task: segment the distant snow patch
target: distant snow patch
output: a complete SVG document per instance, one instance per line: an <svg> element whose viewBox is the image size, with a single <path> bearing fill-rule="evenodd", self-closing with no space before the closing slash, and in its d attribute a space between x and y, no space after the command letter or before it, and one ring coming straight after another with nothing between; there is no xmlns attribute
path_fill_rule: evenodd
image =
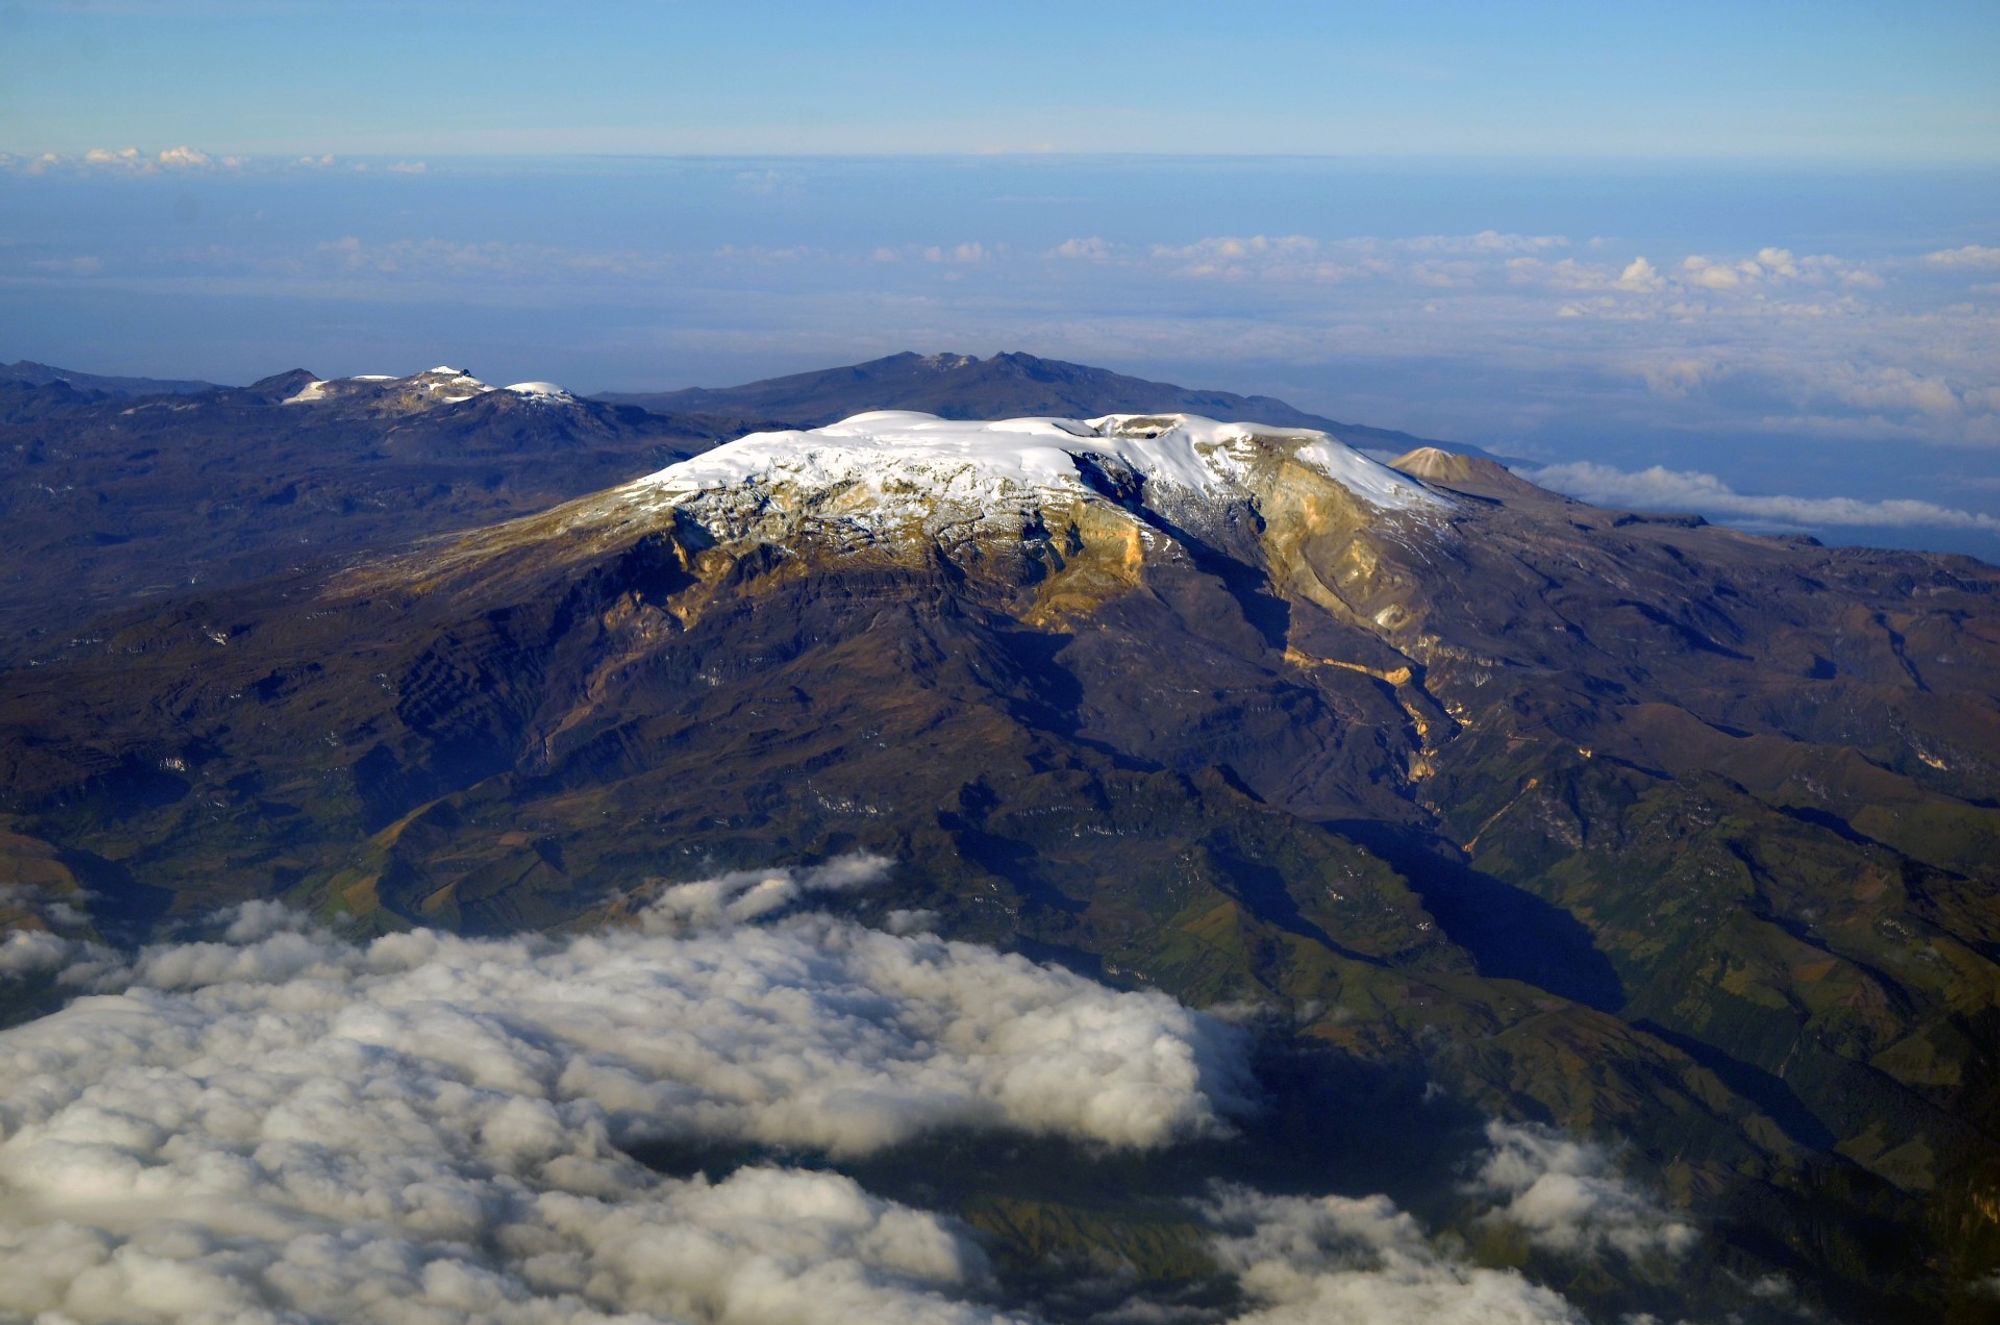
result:
<svg viewBox="0 0 2000 1325"><path fill-rule="evenodd" d="M545 381L530 381L507 385L504 390L527 397L546 399L556 401L569 401L574 399L573 395L556 383Z"/></svg>

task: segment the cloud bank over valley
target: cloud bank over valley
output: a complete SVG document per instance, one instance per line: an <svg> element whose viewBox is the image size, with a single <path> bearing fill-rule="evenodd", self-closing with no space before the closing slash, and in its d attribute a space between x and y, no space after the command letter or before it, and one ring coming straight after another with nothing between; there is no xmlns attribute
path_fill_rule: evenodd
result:
<svg viewBox="0 0 2000 1325"><path fill-rule="evenodd" d="M979 1239L954 1218L878 1196L841 1173L758 1159L713 1175L667 1176L633 1159L633 1148L661 1142L830 1158L866 1156L931 1133L1043 1135L1113 1152L1143 1153L1224 1136L1256 1107L1245 1032L1152 992L1119 992L1070 973L920 932L889 934L798 907L882 881L889 862L850 856L813 869L741 872L656 890L610 928L561 938L468 939L422 930L351 943L270 902L228 912L212 937L158 944L129 955L46 930L16 930L0 947L0 982L63 993L66 1005L0 1034L0 1314L69 1321L734 1322L1013 1320ZM1578 1319L1564 1299L1508 1270L1471 1267L1383 1197L1307 1199L1221 1189L1187 1216L1208 1228L1217 1267L1238 1278L1249 1321L1299 1320L1337 1300L1376 1319ZM1492 1213L1564 1253L1680 1254L1684 1228L1620 1178L1601 1151L1549 1135L1499 1130L1473 1186Z"/></svg>

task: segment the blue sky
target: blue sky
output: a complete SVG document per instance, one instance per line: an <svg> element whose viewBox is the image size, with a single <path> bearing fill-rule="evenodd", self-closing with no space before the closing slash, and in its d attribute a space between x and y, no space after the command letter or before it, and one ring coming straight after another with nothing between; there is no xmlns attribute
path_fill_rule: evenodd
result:
<svg viewBox="0 0 2000 1325"><path fill-rule="evenodd" d="M329 375L463 363L491 381L553 379L583 390L726 383L897 352L1024 350L1197 385L1276 395L1336 418L1487 444L1593 500L1685 507L1835 538L1955 547L2000 556L2000 5L1738 5L1122 6L648 5L543 6L0 0L0 358L237 382L298 365Z"/></svg>
<svg viewBox="0 0 2000 1325"><path fill-rule="evenodd" d="M0 6L0 150L78 152L142 138L225 154L720 153L1058 151L1835 158L1899 163L2000 160L2000 115L1992 71L2000 65L2000 7L1986 0L1957 3L1576 3L1288 4L1022 0L1008 5L847 3L415 3L189 0L13 0Z"/></svg>

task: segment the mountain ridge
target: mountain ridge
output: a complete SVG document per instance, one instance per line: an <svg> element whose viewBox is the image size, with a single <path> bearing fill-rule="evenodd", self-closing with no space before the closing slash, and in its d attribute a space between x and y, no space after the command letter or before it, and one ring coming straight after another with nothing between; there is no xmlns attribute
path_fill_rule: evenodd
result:
<svg viewBox="0 0 2000 1325"><path fill-rule="evenodd" d="M63 382L80 391L91 391L120 396L139 396L161 394L197 394L222 389L217 383L190 379L165 379L131 376L104 375L60 368L24 359L10 364L0 364L0 382L16 382L34 386Z"/></svg>
<svg viewBox="0 0 2000 1325"><path fill-rule="evenodd" d="M1275 398L1185 387L1123 375L1104 369L1017 352L1001 352L984 359L962 354L906 351L863 363L787 375L726 388L693 388L647 392L598 392L593 398L666 410L750 412L813 428L871 409L911 409L963 421L1025 414L1085 418L1117 413L1190 413L1218 419L1248 419L1283 427L1303 427L1331 433L1356 445L1403 452L1425 444L1497 460L1487 451L1466 444L1429 441L1399 431L1342 423L1303 411Z"/></svg>

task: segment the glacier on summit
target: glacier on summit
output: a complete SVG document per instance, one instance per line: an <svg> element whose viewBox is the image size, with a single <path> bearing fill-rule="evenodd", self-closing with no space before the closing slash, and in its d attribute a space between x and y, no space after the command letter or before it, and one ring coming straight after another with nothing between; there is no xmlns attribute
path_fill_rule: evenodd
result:
<svg viewBox="0 0 2000 1325"><path fill-rule="evenodd" d="M1321 432L1217 421L1192 415L1109 415L1085 420L1039 417L963 422L912 411L873 411L815 429L752 433L618 489L618 499L648 509L682 507L699 516L713 508L724 524L771 507L806 508L872 529L1030 516L1043 506L1113 500L1161 511L1182 511L1254 501L1278 467L1295 464L1377 510L1441 514L1451 499Z"/></svg>

